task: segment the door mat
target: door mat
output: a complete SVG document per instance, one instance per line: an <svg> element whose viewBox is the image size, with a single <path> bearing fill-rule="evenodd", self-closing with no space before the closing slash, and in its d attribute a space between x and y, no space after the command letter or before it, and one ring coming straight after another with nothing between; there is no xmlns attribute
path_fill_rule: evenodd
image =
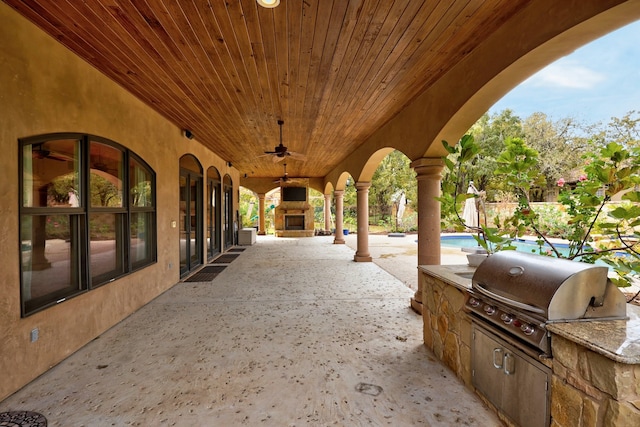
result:
<svg viewBox="0 0 640 427"><path fill-rule="evenodd" d="M46 427L48 423L45 417L41 414L30 411L13 411L9 412L4 412L0 413L0 426L23 427Z"/></svg>
<svg viewBox="0 0 640 427"><path fill-rule="evenodd" d="M235 248L231 248L226 252L241 252L245 250L247 248L233 247Z"/></svg>
<svg viewBox="0 0 640 427"><path fill-rule="evenodd" d="M241 253L227 253L222 255L221 255L212 261L211 264L226 264L230 263L237 258L240 254Z"/></svg>
<svg viewBox="0 0 640 427"><path fill-rule="evenodd" d="M221 272L227 267L225 266L206 266L196 273L184 281L187 282L206 282L211 281Z"/></svg>

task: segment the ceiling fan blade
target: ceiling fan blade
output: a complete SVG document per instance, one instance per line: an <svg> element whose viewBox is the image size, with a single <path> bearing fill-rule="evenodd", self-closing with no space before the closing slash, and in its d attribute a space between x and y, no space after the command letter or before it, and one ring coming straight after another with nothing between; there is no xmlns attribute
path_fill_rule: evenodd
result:
<svg viewBox="0 0 640 427"><path fill-rule="evenodd" d="M290 152L287 154L293 159L302 161L306 161L307 159L306 155L300 153Z"/></svg>
<svg viewBox="0 0 640 427"><path fill-rule="evenodd" d="M285 156L282 156L274 155L272 158L273 163L277 163L285 159Z"/></svg>

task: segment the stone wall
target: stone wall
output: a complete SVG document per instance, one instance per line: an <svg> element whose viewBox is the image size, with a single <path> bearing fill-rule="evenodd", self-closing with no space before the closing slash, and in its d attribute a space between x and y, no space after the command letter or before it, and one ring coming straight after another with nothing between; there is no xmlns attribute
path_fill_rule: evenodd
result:
<svg viewBox="0 0 640 427"><path fill-rule="evenodd" d="M587 427L640 426L640 366L619 363L555 334L552 339L553 365L551 404L552 427Z"/></svg>
<svg viewBox="0 0 640 427"><path fill-rule="evenodd" d="M423 294L423 319L424 325L423 332L425 345L457 375L467 386L471 388L471 323L463 310L465 299L465 292L434 277L426 274L421 274Z"/></svg>

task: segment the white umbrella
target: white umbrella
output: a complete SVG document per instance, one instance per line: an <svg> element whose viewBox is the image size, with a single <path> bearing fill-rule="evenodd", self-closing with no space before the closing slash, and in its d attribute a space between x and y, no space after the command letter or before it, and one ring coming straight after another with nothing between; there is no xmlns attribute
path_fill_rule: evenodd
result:
<svg viewBox="0 0 640 427"><path fill-rule="evenodd" d="M406 202L406 198L404 193L402 193L398 201L397 202L398 204L396 216L398 222L402 223L402 219L405 211Z"/></svg>
<svg viewBox="0 0 640 427"><path fill-rule="evenodd" d="M466 199L462 216L464 223L467 228L478 228L478 212L476 202L476 197L471 197ZM474 185L472 181L471 181L468 188L467 193L477 195L478 192Z"/></svg>

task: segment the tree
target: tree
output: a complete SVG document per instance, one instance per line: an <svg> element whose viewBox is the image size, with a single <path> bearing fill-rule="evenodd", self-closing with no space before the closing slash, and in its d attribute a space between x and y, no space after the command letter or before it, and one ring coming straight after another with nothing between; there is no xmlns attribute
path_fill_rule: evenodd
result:
<svg viewBox="0 0 640 427"><path fill-rule="evenodd" d="M536 150L543 161L538 163L539 171L545 178L544 188L547 192L554 189L558 179L562 177L577 177L585 166L583 156L589 147L587 138L578 136L579 127L572 118L567 118L554 122L550 120L544 113L537 112L526 118L523 124L524 139L528 146ZM534 201L545 201L543 192L537 193Z"/></svg>
<svg viewBox="0 0 640 427"><path fill-rule="evenodd" d="M472 126L469 132L480 149L480 153L466 171L466 176L462 177L461 184L462 188L458 188L458 192L465 192L468 181L473 181L478 189L487 192L487 198L491 200L495 199L497 191L506 190L501 182L495 179L494 172L497 166L495 161L504 146L504 141L508 138L524 138L524 133L520 117L514 115L512 110L506 109L501 112L490 116L486 113Z"/></svg>
<svg viewBox="0 0 640 427"><path fill-rule="evenodd" d="M632 149L640 146L640 113L633 110L625 114L622 118L612 117L605 131L605 141L615 142L629 149Z"/></svg>
<svg viewBox="0 0 640 427"><path fill-rule="evenodd" d="M404 192L405 197L409 204L415 204L417 191L417 184L415 171L410 166L410 159L405 156L401 151L394 150L383 159L373 175L369 192L369 204L371 208L379 212L385 220L391 218L393 203L398 201L393 198L398 196L400 192Z"/></svg>

